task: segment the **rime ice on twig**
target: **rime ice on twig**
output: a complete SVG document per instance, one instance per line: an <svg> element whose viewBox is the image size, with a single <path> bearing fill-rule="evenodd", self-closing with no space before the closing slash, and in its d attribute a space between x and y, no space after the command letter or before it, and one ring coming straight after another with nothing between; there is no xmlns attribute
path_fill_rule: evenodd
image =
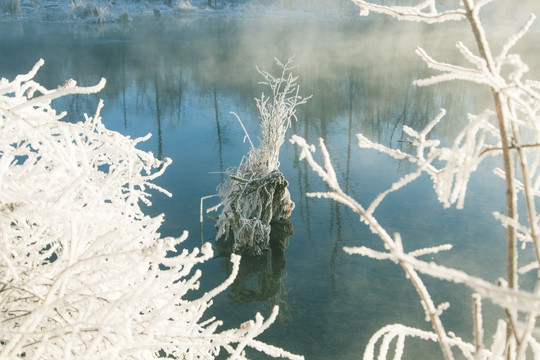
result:
<svg viewBox="0 0 540 360"><path fill-rule="evenodd" d="M405 159L418 165L417 170L404 176L386 191L378 195L369 207L368 212L372 213L384 198L388 194L399 189L418 178L424 171L432 178L438 198L447 208L456 202L458 208L463 208L467 186L470 176L478 167L483 158L487 155L496 155L496 153L486 153L486 149L498 146L497 137L498 131L489 121L492 113L488 111L478 116L470 115L468 125L464 127L456 138L451 148L439 147L439 141L428 139L428 135L437 123L443 118L446 111L442 110L420 133L406 126L402 129L410 138L410 142L416 149L416 154L408 154L396 149L392 149L380 144L373 142L360 134L357 135L360 147L374 149L400 160ZM442 162L445 166L437 168L434 163Z"/></svg>
<svg viewBox="0 0 540 360"><path fill-rule="evenodd" d="M452 20L456 21L463 20L466 14L464 9L451 10L439 12L437 9L435 0L427 0L415 6L382 5L362 0L351 0L360 7L360 15L365 16L369 15L369 12L372 11L392 16L400 20L419 21L429 23L437 23Z"/></svg>
<svg viewBox="0 0 540 360"><path fill-rule="evenodd" d="M437 336L435 333L414 328L402 325L403 324L391 324L380 329L371 337L365 350L363 360L383 359L387 359L390 351L390 346L392 341L397 338L394 350L394 359L401 359L404 350L405 340L406 337L415 337L426 340L437 342ZM457 337L449 339L450 345L458 348L465 354L471 354L474 350L471 344L465 342L459 338ZM380 339L382 341L377 352L376 346Z"/></svg>
<svg viewBox="0 0 540 360"><path fill-rule="evenodd" d="M150 205L149 188L171 195L151 182L171 164L171 159L159 160L150 153L136 149L137 144L147 138L133 139L105 129L99 114L104 103L99 102L95 115L75 124L58 121L59 116L50 104L51 99L68 94L94 92L103 87L104 80L94 87L84 88L71 81L56 90L48 90L32 80L42 63L42 59L27 75L18 75L14 81L0 78L0 358L95 359L144 359L168 357L212 359L225 350L237 359L244 359L243 349L248 346L272 355L296 359L300 357L253 339L273 322L274 314L265 322L258 313L253 329L240 328L218 332L221 321L205 317L205 311L212 305L212 299L230 285L238 272L239 256L231 256L233 272L221 285L197 298L191 294L189 301L184 295L199 288L200 271L194 268L214 255L210 244L171 256L188 236L162 238L158 231L164 216L150 217L140 209L140 202Z"/></svg>

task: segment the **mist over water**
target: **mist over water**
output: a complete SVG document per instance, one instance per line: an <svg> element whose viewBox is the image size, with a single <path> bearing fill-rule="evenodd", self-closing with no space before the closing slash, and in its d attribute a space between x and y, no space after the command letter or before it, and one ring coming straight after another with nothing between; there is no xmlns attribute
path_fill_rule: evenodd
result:
<svg viewBox="0 0 540 360"><path fill-rule="evenodd" d="M216 232L210 219L205 219L202 234L199 223L199 198L214 193L227 168L237 166L250 145L242 142L244 133L230 111L238 113L253 140L259 135L258 116L254 100L265 90L255 66L276 73L275 57L283 61L293 55L302 95L314 97L298 110L298 119L290 131L315 144L320 136L325 140L343 188L364 204L413 168L374 152L357 149L356 133L406 151L410 149L401 129L405 125L421 130L443 106L449 112L434 133L448 143L468 113L477 113L491 105L487 90L461 82L426 88L412 87L412 81L432 74L413 52L419 44L437 59L462 61L451 44L458 40L473 42L464 24L447 24L436 27L403 23L379 17L370 18L305 16L295 17L261 13L248 16L189 16L140 19L131 23L102 25L23 22L0 26L0 76L9 78L28 71L40 57L46 61L36 80L51 89L74 77L80 85L92 85L107 77L107 86L100 94L62 98L55 103L56 109L69 111L65 121L82 121L84 112L93 115L99 98L104 99L103 120L108 128L136 138L152 132L152 138L141 146L161 158L172 157L173 163L157 183L173 193L172 199L156 193L149 214L166 213L162 234L179 236L184 229L191 233L185 247L201 246L201 241L213 241ZM286 141L281 151L280 168L289 182L292 200L297 204L292 216L294 234L283 240L285 252L244 260L237 282L216 300L209 314L225 321L224 327L240 325L260 310L265 316L275 303L282 308L277 322L261 336L263 340L309 359L358 359L372 334L383 326L397 322L430 330L415 292L397 265L344 254L341 247L361 245L382 246L348 209L331 201L307 198L305 192L326 190L324 183L302 162L298 161L299 150ZM464 210L442 209L427 177L388 197L375 214L388 231L401 233L406 250L453 242L454 250L436 256L436 260L493 281L505 273L504 232L489 212L504 209L503 182L483 168L472 179ZM449 300L452 306L443 317L447 329L467 339L471 337L470 290L426 278L436 303ZM201 291L214 287L226 277L230 268L227 257L217 256L202 267ZM405 346L405 358L440 358L438 346L413 340ZM531 37L518 47L532 68L539 68L534 29ZM489 315L496 312L485 303L485 322L491 327Z"/></svg>

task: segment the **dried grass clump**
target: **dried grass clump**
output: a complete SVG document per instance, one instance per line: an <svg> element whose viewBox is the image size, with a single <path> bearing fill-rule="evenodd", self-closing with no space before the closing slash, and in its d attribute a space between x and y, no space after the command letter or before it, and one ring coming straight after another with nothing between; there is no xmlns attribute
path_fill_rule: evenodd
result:
<svg viewBox="0 0 540 360"><path fill-rule="evenodd" d="M261 99L256 99L261 118L262 140L259 146L255 147L246 132L246 136L252 146L247 156L243 158L238 168L232 171L229 177L218 189L223 209L217 220L218 232L215 240L222 241L232 241L232 252L246 252L252 254L259 254L264 250L269 248L271 225L277 222L285 222L289 219L294 206L287 188L288 184L283 175L279 170L279 150L284 141L286 132L291 124L291 119L296 120L296 106L304 103L310 98L303 98L298 95L299 87L295 81L299 78L292 75L292 57L284 64L276 60L282 71L280 77L275 77L267 72L258 70L265 80L261 83L269 86L272 92L270 96L261 95Z"/></svg>

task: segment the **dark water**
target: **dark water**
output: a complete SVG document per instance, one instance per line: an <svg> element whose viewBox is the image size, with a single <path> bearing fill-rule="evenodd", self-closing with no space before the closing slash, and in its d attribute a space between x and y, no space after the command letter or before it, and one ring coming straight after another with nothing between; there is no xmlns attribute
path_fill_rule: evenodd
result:
<svg viewBox="0 0 540 360"><path fill-rule="evenodd" d="M314 143L324 137L343 188L364 204L414 168L372 151L358 149L354 135L359 132L386 145L409 150L401 129L404 124L419 130L443 107L449 110L445 120L434 132L447 144L470 112L478 112L490 104L486 90L463 83L426 88L411 87L412 80L431 74L413 53L418 43L443 60L456 55L451 45L459 38L471 43L465 24L444 25L436 28L376 19L269 16L262 13L257 16L196 16L141 20L125 26L70 25L29 23L0 23L0 75L9 78L27 71L41 57L46 63L36 79L50 89L73 77L81 85L93 85L106 76L107 86L99 95L67 97L56 102L57 109L69 111L68 121L79 121L85 112L93 115L99 97L106 101L102 114L106 127L137 138L151 132L153 137L141 146L159 157L172 157L173 163L157 183L173 193L173 198L155 194L150 214L166 213L162 234L179 236L184 229L191 233L184 246L190 249L214 238L215 232L211 219L205 219L202 235L199 222L199 198L213 194L226 169L237 165L248 149L241 128L230 112L237 112L254 140L259 133L257 113L253 99L263 91L255 66L276 71L274 57L284 60L294 54L302 95L314 95L310 102L298 109L298 121L290 130ZM244 260L237 282L217 298L209 314L224 320L224 328L241 324L259 311L266 315L275 303L281 308L278 320L260 339L311 359L359 359L371 335L385 324L398 323L430 330L415 292L398 265L344 254L342 246L366 245L381 249L381 244L349 209L329 201L305 197L305 192L326 190L324 183L298 158L299 150L286 142L281 150L281 169L289 182L291 195L296 207L291 218L294 230L284 254ZM502 181L491 173L490 166L498 161L494 159L473 176L464 210L445 209L438 203L429 180L425 177L387 198L375 214L390 233L400 232L407 250L451 242L455 249L435 257L441 264L457 267L493 282L505 272L504 233L489 213L504 209ZM471 292L463 287L426 278L435 302L450 301L451 306L443 316L446 328L469 340L471 335ZM224 280L230 268L227 258L219 256L203 265L202 290L211 288ZM440 358L438 346L414 340L406 343L406 358ZM522 47L524 59L534 66L535 42ZM490 316L498 313L486 303L486 323L492 327ZM207 200L206 207L214 205L216 200Z"/></svg>

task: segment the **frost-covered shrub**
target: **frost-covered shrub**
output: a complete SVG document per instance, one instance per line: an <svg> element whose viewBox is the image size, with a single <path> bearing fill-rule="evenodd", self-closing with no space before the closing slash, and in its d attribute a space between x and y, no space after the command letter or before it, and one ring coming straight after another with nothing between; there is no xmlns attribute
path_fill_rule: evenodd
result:
<svg viewBox="0 0 540 360"><path fill-rule="evenodd" d="M106 21L107 16L109 12L110 3L99 3L95 1L90 1L81 0L72 2L72 11L75 18L85 19L89 19L95 22L102 23ZM124 11L122 14L126 13Z"/></svg>
<svg viewBox="0 0 540 360"><path fill-rule="evenodd" d="M204 311L213 304L211 299L231 284L238 271L239 257L232 255L233 271L223 284L197 298L184 299L187 292L198 289L201 272L193 267L213 257L210 244L172 256L176 248L187 236L162 238L158 232L164 216L151 217L142 213L140 202L150 205L148 189L155 189L171 195L151 182L165 171L171 160L158 161L152 154L136 149L137 144L146 138L132 139L104 128L99 114L103 103L99 103L95 115L75 124L58 121L64 114L57 114L50 104L52 99L69 94L97 92L106 84L104 79L96 86L85 88L70 80L56 90L48 90L32 80L42 63L41 59L28 74L17 76L12 82L2 77L0 86L0 359L148 359L166 356L181 359L210 359L225 351L234 359L243 359L246 345L278 357L302 358L253 339L272 323L278 312L277 306L266 321L261 315L235 329L216 332L222 323L214 318L204 318Z"/></svg>

